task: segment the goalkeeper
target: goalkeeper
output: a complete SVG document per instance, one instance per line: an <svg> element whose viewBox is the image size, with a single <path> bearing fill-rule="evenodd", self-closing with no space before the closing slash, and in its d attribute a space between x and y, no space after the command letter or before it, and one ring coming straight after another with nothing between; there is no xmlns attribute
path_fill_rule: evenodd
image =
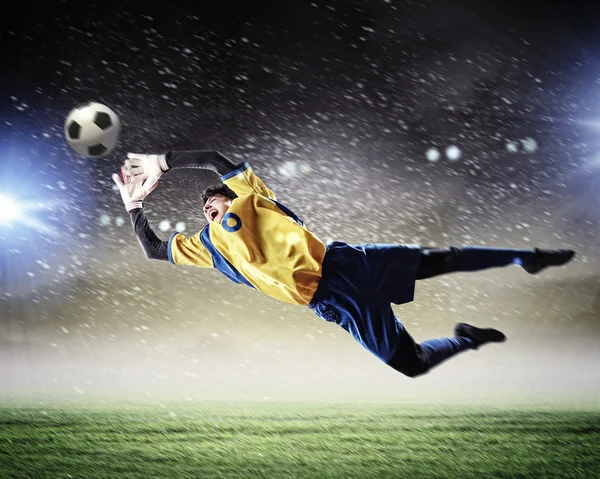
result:
<svg viewBox="0 0 600 479"><path fill-rule="evenodd" d="M459 323L454 327L454 336L416 343L392 311L391 304L401 304L413 301L416 281L454 272L469 272L518 264L528 273L535 274L547 267L562 265L573 259L573 250L513 249L465 246L445 249L423 248L417 245L377 244L352 245L337 241L326 245L308 230L300 218L280 202L246 162L235 164L217 151L171 151L161 155L128 154L120 175L113 175L139 241L147 257L176 264L217 269L231 280L283 301L308 307L324 320L335 323L350 333L356 341L388 365L409 377L417 377L463 350L476 349L487 343L505 341L505 335L498 330ZM202 194L203 212L208 224L191 238L175 232L168 241L161 241L149 226L143 211L143 200L156 186L161 175L168 171L185 168L211 169L220 175L222 184L209 187Z"/></svg>

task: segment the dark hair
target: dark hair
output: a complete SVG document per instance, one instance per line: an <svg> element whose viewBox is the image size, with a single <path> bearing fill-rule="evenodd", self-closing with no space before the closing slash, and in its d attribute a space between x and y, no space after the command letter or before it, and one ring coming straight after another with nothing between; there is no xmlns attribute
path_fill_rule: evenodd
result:
<svg viewBox="0 0 600 479"><path fill-rule="evenodd" d="M218 184L207 187L202 194L202 206L204 206L209 199L213 196L217 195L221 195L231 200L237 198L236 193L232 190L225 184Z"/></svg>

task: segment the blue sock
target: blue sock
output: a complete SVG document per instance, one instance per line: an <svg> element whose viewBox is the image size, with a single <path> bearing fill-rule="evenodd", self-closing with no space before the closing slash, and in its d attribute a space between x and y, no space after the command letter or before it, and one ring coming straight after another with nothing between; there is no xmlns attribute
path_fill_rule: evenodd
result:
<svg viewBox="0 0 600 479"><path fill-rule="evenodd" d="M466 247L450 248L458 253L453 265L456 271L475 271L489 268L506 266L512 264L522 265L530 261L534 254L534 251L526 249L495 248L478 246L464 246Z"/></svg>

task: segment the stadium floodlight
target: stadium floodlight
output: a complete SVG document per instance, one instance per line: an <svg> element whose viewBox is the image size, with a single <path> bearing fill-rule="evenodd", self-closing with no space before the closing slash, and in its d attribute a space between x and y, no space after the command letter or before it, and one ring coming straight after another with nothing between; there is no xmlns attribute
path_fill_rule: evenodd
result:
<svg viewBox="0 0 600 479"><path fill-rule="evenodd" d="M20 213L19 208L17 203L10 198L0 194L0 223L7 223L11 220L18 217Z"/></svg>
<svg viewBox="0 0 600 479"><path fill-rule="evenodd" d="M21 202L0 193L0 226L4 226L17 227L17 224L22 227L35 230L36 232L47 236L58 237L58 231L54 228L35 216L35 212L41 209L51 209L54 205L51 203L33 203Z"/></svg>

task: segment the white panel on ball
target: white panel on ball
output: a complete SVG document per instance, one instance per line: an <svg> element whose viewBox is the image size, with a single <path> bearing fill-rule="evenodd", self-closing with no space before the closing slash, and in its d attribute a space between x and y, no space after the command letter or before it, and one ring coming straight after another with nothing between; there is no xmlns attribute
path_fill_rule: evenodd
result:
<svg viewBox="0 0 600 479"><path fill-rule="evenodd" d="M92 122L88 122L83 124L80 138L86 145L91 146L101 143L103 143L104 137L105 136L103 130L101 129Z"/></svg>
<svg viewBox="0 0 600 479"><path fill-rule="evenodd" d="M88 151L87 147L82 141L78 140L69 140L69 143L72 149L77 153L83 156L88 156Z"/></svg>
<svg viewBox="0 0 600 479"><path fill-rule="evenodd" d="M77 108L73 116L73 120L74 119L83 126L85 124L93 122L93 118L95 114L95 110L89 105L86 106Z"/></svg>
<svg viewBox="0 0 600 479"><path fill-rule="evenodd" d="M120 131L119 126L112 126L104 131L104 137L102 143L107 149L106 154L113 150L117 143L118 138Z"/></svg>
<svg viewBox="0 0 600 479"><path fill-rule="evenodd" d="M91 102L86 104L80 105L72 110L68 116L64 126L65 135L70 146L80 155L92 158L104 156L111 152L116 146L120 132L120 121L116 114L107 106L96 102Z"/></svg>

